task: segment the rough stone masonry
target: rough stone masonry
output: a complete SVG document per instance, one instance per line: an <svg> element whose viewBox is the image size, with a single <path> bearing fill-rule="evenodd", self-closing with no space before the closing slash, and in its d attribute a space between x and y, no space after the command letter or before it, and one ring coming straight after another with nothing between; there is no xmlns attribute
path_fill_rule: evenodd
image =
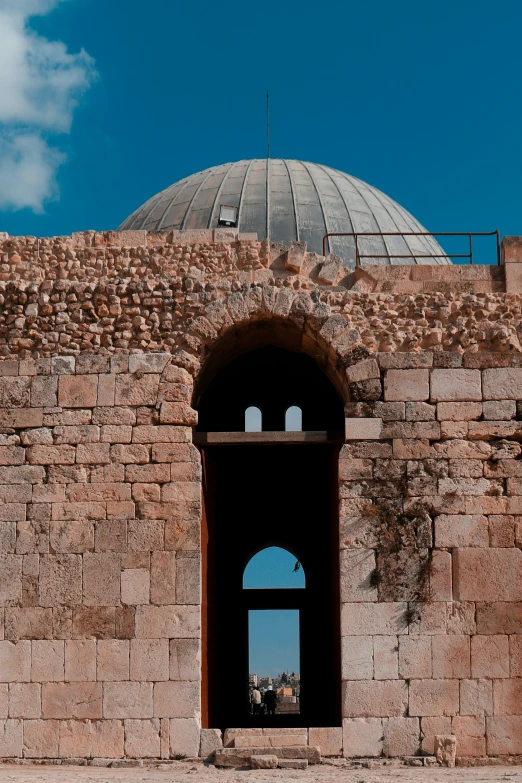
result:
<svg viewBox="0 0 522 783"><path fill-rule="evenodd" d="M201 461L191 435L198 416L192 405L193 388L213 351L233 334L248 335L251 324L266 325L280 335L281 345L313 355L345 400L346 436L339 463L343 726L309 730L307 737L327 755L363 756L432 754L435 735L455 735L460 758L522 754L522 239L504 240L504 266L362 267L348 274L335 256L320 258L298 242L288 249L227 230L187 232L90 232L52 239L0 238L0 758L167 758L175 754L208 754L220 739L200 723Z"/></svg>

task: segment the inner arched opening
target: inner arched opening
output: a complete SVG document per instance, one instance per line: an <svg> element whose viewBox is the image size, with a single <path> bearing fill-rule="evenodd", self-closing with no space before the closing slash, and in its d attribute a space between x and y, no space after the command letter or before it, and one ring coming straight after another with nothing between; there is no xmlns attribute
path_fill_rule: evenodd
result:
<svg viewBox="0 0 522 783"><path fill-rule="evenodd" d="M299 559L289 551L281 547L271 546L262 549L249 560L243 574L243 589L294 589L306 587L305 573Z"/></svg>

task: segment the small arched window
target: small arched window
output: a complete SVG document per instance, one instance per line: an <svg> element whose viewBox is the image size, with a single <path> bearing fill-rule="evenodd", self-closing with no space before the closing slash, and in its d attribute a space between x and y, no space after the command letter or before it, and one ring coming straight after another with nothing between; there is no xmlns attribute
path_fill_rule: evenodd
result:
<svg viewBox="0 0 522 783"><path fill-rule="evenodd" d="M305 588L305 575L302 565L291 552L280 547L272 546L263 549L255 554L246 565L243 576L243 589L270 589Z"/></svg>
<svg viewBox="0 0 522 783"><path fill-rule="evenodd" d="M245 432L262 432L262 412L257 406L251 406L246 409L245 414Z"/></svg>
<svg viewBox="0 0 522 783"><path fill-rule="evenodd" d="M302 431L302 409L297 406L291 406L286 410L285 419L285 431L290 432Z"/></svg>

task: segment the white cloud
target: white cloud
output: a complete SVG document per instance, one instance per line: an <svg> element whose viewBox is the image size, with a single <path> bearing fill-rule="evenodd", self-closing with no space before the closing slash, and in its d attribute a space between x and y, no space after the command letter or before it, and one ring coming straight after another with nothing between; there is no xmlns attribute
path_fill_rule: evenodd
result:
<svg viewBox="0 0 522 783"><path fill-rule="evenodd" d="M57 196L56 171L66 156L48 143L50 135L70 132L74 110L80 98L95 77L94 63L91 57L83 50L77 54L70 54L63 42L46 40L28 27L31 16L48 14L63 0L0 0L0 206L5 209L29 207L35 211L42 211L44 202Z"/></svg>

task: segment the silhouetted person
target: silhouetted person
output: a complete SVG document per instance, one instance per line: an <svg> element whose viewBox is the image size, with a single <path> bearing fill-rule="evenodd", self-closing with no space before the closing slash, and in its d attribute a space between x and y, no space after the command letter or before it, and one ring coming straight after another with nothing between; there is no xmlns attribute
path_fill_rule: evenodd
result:
<svg viewBox="0 0 522 783"><path fill-rule="evenodd" d="M267 711L267 715L275 715L276 706L277 704L278 698L276 693L270 684L264 696L264 701Z"/></svg>

